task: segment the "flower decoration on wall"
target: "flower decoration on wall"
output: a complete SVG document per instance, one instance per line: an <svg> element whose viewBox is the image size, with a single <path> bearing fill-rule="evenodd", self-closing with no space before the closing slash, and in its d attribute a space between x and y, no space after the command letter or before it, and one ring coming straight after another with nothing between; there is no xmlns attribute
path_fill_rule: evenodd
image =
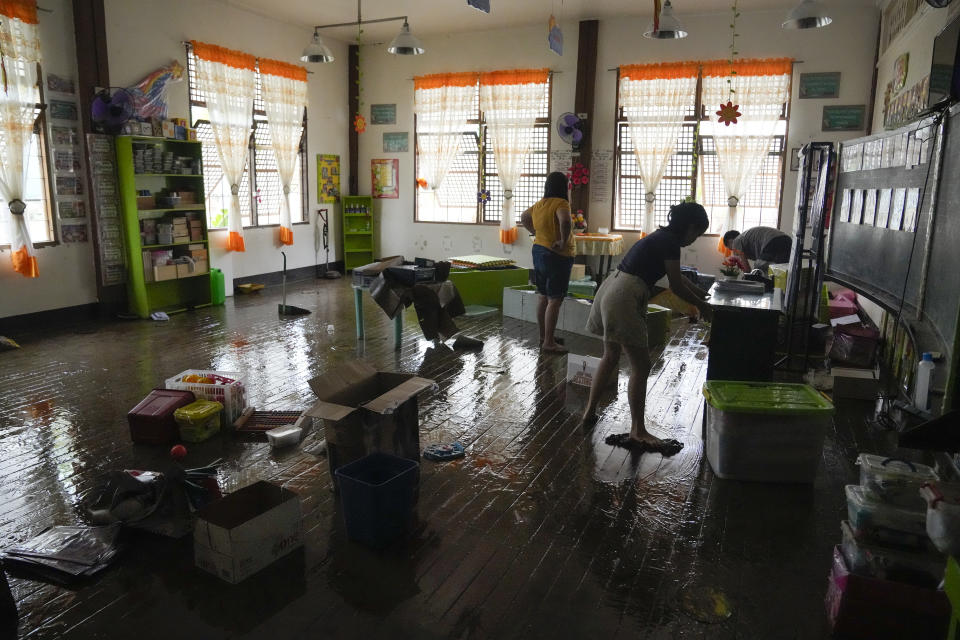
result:
<svg viewBox="0 0 960 640"><path fill-rule="evenodd" d="M569 182L569 188L573 189L579 186L589 184L589 170L580 162L575 162L570 168L566 174Z"/></svg>
<svg viewBox="0 0 960 640"><path fill-rule="evenodd" d="M478 202L482 204L488 202L491 197L490 191L487 189L480 189L477 194L477 198Z"/></svg>
<svg viewBox="0 0 960 640"><path fill-rule="evenodd" d="M364 116L360 114L356 114L354 121L354 128L357 133L360 134L364 133L366 129L366 120Z"/></svg>
<svg viewBox="0 0 960 640"><path fill-rule="evenodd" d="M739 104L735 105L730 100L728 103L720 105L720 109L715 113L718 117L718 122L722 123L726 126L737 123L737 119L743 115L739 110Z"/></svg>
<svg viewBox="0 0 960 640"><path fill-rule="evenodd" d="M419 188L423 189L427 189L428 183L426 179L422 178L419 178L415 181Z"/></svg>

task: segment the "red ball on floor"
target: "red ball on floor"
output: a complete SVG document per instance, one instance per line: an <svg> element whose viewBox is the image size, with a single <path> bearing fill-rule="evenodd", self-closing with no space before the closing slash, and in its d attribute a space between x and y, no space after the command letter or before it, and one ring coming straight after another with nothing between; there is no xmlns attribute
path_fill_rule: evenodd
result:
<svg viewBox="0 0 960 640"><path fill-rule="evenodd" d="M175 459L181 459L185 457L187 453L187 450L185 446L179 444L172 447L170 451L171 457Z"/></svg>

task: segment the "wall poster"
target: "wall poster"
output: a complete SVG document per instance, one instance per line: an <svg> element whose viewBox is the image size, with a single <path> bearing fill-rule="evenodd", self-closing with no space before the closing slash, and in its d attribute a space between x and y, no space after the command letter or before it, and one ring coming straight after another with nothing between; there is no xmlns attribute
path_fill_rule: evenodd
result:
<svg viewBox="0 0 960 640"><path fill-rule="evenodd" d="M372 183L372 198L395 199L399 198L399 159L371 159Z"/></svg>
<svg viewBox="0 0 960 640"><path fill-rule="evenodd" d="M338 201L340 194L340 156L333 154L317 154L317 186L318 190L317 197L319 203L334 203Z"/></svg>

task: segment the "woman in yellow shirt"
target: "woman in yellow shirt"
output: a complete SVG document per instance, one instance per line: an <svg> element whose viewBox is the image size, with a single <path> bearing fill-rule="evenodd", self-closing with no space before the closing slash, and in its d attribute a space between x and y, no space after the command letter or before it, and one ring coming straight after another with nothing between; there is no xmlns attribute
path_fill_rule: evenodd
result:
<svg viewBox="0 0 960 640"><path fill-rule="evenodd" d="M546 178L544 197L521 214L521 223L535 237L532 252L536 287L539 295L538 306L538 321L542 351L552 353L566 353L566 349L558 343L554 335L562 302L567 293L575 252L572 217L568 199L568 179L562 172L552 172Z"/></svg>

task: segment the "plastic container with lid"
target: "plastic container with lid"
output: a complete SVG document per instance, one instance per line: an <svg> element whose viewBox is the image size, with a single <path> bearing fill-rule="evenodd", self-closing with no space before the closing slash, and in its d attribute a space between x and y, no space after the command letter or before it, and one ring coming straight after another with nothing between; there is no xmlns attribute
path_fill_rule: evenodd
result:
<svg viewBox="0 0 960 640"><path fill-rule="evenodd" d="M860 484L871 494L883 502L914 509L919 509L925 506L924 500L921 496L919 490L926 483L938 481L938 477L934 469L929 466L900 459L865 453L861 453L858 458L860 469Z"/></svg>
<svg viewBox="0 0 960 640"><path fill-rule="evenodd" d="M702 390L706 400L706 445L708 461L715 474L721 478L773 482L813 482L821 456L824 436L834 410L833 405L821 394L807 384L707 380Z"/></svg>
<svg viewBox="0 0 960 640"><path fill-rule="evenodd" d="M858 537L857 533L847 520L841 523L842 537L841 549L850 569L858 574L935 588L942 579L947 559L943 554L924 550L898 548Z"/></svg>
<svg viewBox="0 0 960 640"><path fill-rule="evenodd" d="M861 485L847 485L845 489L848 508L848 519L853 527L864 532L873 537L875 528L883 528L890 529L916 535L926 535L926 510L905 508L883 502L873 497Z"/></svg>
<svg viewBox="0 0 960 640"><path fill-rule="evenodd" d="M135 407L128 412L128 420L132 442L143 444L165 444L178 440L178 427L174 415L176 410L193 402L196 398L192 392L183 390L154 389Z"/></svg>
<svg viewBox="0 0 960 640"><path fill-rule="evenodd" d="M294 425L286 425L268 430L265 433L268 439L270 445L274 448L279 448L296 445L300 442L303 432L302 428Z"/></svg>
<svg viewBox="0 0 960 640"><path fill-rule="evenodd" d="M198 400L178 409L173 413L179 428L181 439L187 442L201 442L208 439L219 432L221 423L220 417L224 406L219 402L207 400Z"/></svg>

